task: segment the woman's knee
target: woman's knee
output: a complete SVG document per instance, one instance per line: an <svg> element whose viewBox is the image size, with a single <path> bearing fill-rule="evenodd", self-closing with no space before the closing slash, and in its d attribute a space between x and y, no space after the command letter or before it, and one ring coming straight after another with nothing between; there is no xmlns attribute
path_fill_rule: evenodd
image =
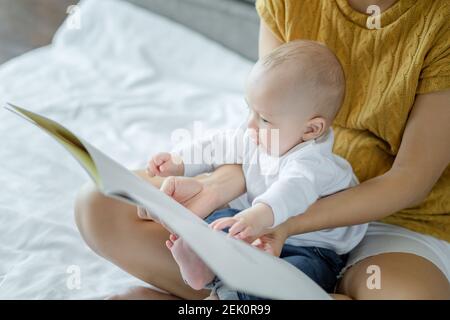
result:
<svg viewBox="0 0 450 320"><path fill-rule="evenodd" d="M95 251L99 253L102 242L106 240L107 235L112 233L111 227L114 222L114 206L117 206L117 201L111 198L104 196L93 183L86 183L79 191L76 197L74 215L75 213L75 221L79 231L86 243Z"/></svg>
<svg viewBox="0 0 450 320"><path fill-rule="evenodd" d="M450 285L448 280L444 274L431 262L417 255L405 253L386 253L367 258L359 262L347 271L339 285L338 292L357 300L370 299L450 299Z"/></svg>
<svg viewBox="0 0 450 320"><path fill-rule="evenodd" d="M75 202L75 209L74 211L76 224L81 233L84 230L86 220L91 220L95 214L103 210L99 210L102 204L104 197L93 183L89 182L82 186L78 192Z"/></svg>

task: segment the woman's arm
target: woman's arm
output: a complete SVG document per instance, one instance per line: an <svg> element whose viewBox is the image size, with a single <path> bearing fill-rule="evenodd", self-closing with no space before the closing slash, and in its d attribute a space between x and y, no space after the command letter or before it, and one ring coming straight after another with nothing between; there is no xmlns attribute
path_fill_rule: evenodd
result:
<svg viewBox="0 0 450 320"><path fill-rule="evenodd" d="M207 191L209 207L207 211L210 213L218 208L223 206L234 199L245 193L245 179L240 165L223 165L215 170L213 173L205 175L197 176L196 179L202 183L203 189Z"/></svg>
<svg viewBox="0 0 450 320"><path fill-rule="evenodd" d="M313 204L305 213L292 218L287 221L280 227L286 236L337 227L365 223L383 218L402 209L420 204L426 197L443 172L450 161L450 90L422 95L417 96L416 100L405 129L399 151L392 167L389 171L382 175L364 182L357 186L322 199Z"/></svg>
<svg viewBox="0 0 450 320"><path fill-rule="evenodd" d="M278 47L283 44L280 40L279 41L270 29L265 23L262 19L260 23L259 38L259 57L262 57L266 55Z"/></svg>

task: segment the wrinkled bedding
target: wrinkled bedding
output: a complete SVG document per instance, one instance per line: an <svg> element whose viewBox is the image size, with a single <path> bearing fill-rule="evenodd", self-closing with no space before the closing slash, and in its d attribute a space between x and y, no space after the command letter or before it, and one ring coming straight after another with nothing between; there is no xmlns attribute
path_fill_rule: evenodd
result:
<svg viewBox="0 0 450 320"><path fill-rule="evenodd" d="M214 128L223 129L237 126L246 111L243 96L244 80L251 67L250 62L180 25L118 0L86 0L81 3L81 30L70 29L66 23L60 27L51 45L28 53L0 66L0 103L8 101L41 113L57 120L130 169L142 167L152 152L172 149L171 134L177 128L192 129L193 123L199 121L205 129ZM0 115L0 299L90 299L100 298L141 282L93 253L82 240L76 229L73 216L73 204L77 189L89 179L84 171L57 143L33 126L2 109Z"/></svg>

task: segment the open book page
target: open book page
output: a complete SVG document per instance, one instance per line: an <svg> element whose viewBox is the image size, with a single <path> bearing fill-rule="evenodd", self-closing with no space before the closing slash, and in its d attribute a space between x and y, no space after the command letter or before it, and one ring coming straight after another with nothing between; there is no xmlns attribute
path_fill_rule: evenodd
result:
<svg viewBox="0 0 450 320"><path fill-rule="evenodd" d="M288 263L253 247L242 241L226 237L225 233L211 230L205 222L190 211L168 196L104 154L93 146L79 138L56 122L21 108L10 105L8 109L29 120L47 132L65 147L78 161L86 170L102 192L109 195L135 205L145 207L170 230L183 238L216 274L225 283L232 288L258 296L274 299L330 299L329 295L303 273Z"/></svg>
<svg viewBox="0 0 450 320"><path fill-rule="evenodd" d="M275 299L329 299L329 295L325 292L307 276L291 265L280 259L265 253L239 240L226 237L225 233L211 230L205 222L190 211L159 190L133 174L116 163L107 161L104 155L98 151L92 152L95 163L98 163L99 172L109 193L122 198L129 199L141 206L147 208L150 212L173 232L187 241L191 247L214 272L220 278L230 287L255 295ZM115 172L114 177L104 177L103 172L105 168L105 172ZM90 151L93 146L86 146Z"/></svg>
<svg viewBox="0 0 450 320"><path fill-rule="evenodd" d="M59 124L52 120L17 106L7 103L6 109L13 112L44 130L51 136L63 145L77 160L88 173L97 185L101 187L101 182L95 165L86 149L79 139L71 132Z"/></svg>

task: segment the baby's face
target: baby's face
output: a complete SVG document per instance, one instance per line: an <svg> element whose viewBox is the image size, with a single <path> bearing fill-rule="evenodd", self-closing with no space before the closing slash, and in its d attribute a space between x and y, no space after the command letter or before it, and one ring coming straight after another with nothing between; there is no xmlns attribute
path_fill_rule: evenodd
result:
<svg viewBox="0 0 450 320"><path fill-rule="evenodd" d="M306 127L306 123L310 120L312 115L310 109L311 101L308 101L307 94L302 94L298 88L294 88L292 76L281 66L273 70L267 71L262 67L256 64L249 76L246 86L246 98L250 112L248 122L248 127L250 135L254 141L263 148L266 152L275 156L281 156L295 146L303 141L303 137Z"/></svg>

